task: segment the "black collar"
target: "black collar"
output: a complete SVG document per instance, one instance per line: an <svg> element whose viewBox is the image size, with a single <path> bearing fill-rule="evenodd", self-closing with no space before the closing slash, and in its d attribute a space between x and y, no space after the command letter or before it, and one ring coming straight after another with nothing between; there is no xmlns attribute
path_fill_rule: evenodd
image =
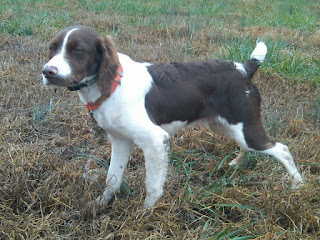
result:
<svg viewBox="0 0 320 240"><path fill-rule="evenodd" d="M71 86L67 87L69 91L77 91L84 87L86 87L92 85L97 79L97 78L95 75L93 78L89 80L74 86Z"/></svg>

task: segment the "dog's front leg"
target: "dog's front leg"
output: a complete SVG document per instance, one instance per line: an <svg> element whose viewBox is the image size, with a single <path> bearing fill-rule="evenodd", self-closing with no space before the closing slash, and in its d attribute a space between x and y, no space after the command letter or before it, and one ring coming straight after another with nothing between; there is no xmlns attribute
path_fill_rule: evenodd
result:
<svg viewBox="0 0 320 240"><path fill-rule="evenodd" d="M163 188L165 181L168 162L168 157L167 152L169 135L167 133L163 133L150 140L146 145L142 147L144 154L145 158L146 174L146 196L144 204L144 207L147 208L153 207L157 200L162 196L163 192Z"/></svg>
<svg viewBox="0 0 320 240"><path fill-rule="evenodd" d="M119 191L122 182L123 174L128 162L129 157L132 147L132 143L130 140L126 139L116 136L109 135L109 139L111 140L112 149L111 156L111 160L106 181L107 185L104 192L102 196L97 199L98 205L104 205L108 203L115 193L115 192Z"/></svg>

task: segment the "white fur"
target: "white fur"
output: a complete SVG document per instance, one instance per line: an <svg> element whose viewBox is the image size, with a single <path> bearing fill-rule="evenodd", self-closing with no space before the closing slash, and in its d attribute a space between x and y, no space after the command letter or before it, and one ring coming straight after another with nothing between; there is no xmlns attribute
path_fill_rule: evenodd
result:
<svg viewBox="0 0 320 240"><path fill-rule="evenodd" d="M249 148L245 140L245 138L243 132L243 123L231 124L230 125L226 119L219 116L217 117L216 117L214 121L215 123L215 127L214 127L211 125L208 126L213 130L213 131L236 140L237 142L241 147L241 148L250 150L254 151L254 150Z"/></svg>
<svg viewBox="0 0 320 240"><path fill-rule="evenodd" d="M126 167L131 151L132 146L132 142L128 139L122 138L115 135L109 134L108 136L112 143L111 162L108 170L108 174L106 180L106 184L107 186L102 196L97 199L98 204L102 204L107 203L115 193L119 190L122 180L124 171Z"/></svg>
<svg viewBox="0 0 320 240"><path fill-rule="evenodd" d="M248 151L243 149L244 148L240 148L240 152L238 156L229 163L230 166L236 166L244 162L247 157L248 153Z"/></svg>
<svg viewBox="0 0 320 240"><path fill-rule="evenodd" d="M252 56L250 57L258 60L262 63L264 60L267 53L267 47L264 42L258 42L255 49L254 50L251 55Z"/></svg>
<svg viewBox="0 0 320 240"><path fill-rule="evenodd" d="M237 70L241 72L242 74L246 76L247 74L246 70L243 64L242 63L234 62L235 65Z"/></svg>
<svg viewBox="0 0 320 240"><path fill-rule="evenodd" d="M172 136L187 125L187 121L173 121L172 123L164 124L161 125L161 128L165 130L170 136Z"/></svg>
<svg viewBox="0 0 320 240"><path fill-rule="evenodd" d="M42 74L43 84L48 85L49 85L49 83L46 77Z"/></svg>
<svg viewBox="0 0 320 240"><path fill-rule="evenodd" d="M303 183L302 177L301 176L296 166L295 165L293 158L287 146L281 143L276 143L276 145L272 148L262 151L260 152L262 153L270 155L277 159L286 169L288 173L293 180L291 183L293 188L299 187L298 186L298 185Z"/></svg>

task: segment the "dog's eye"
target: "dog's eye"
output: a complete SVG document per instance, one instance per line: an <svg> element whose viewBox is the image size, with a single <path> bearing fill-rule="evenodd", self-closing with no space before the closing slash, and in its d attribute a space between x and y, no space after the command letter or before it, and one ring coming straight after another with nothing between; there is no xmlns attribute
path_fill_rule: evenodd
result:
<svg viewBox="0 0 320 240"><path fill-rule="evenodd" d="M55 47L54 46L50 46L49 48L50 52L54 52L55 51Z"/></svg>
<svg viewBox="0 0 320 240"><path fill-rule="evenodd" d="M76 54L81 54L83 51L83 49L79 47L74 47L76 48L72 49L72 52Z"/></svg>

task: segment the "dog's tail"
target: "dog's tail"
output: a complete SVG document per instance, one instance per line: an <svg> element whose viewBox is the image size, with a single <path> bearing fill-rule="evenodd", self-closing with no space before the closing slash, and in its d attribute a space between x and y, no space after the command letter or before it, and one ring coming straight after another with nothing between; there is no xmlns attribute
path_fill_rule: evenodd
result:
<svg viewBox="0 0 320 240"><path fill-rule="evenodd" d="M249 77L251 79L254 74L257 70L258 68L264 60L267 53L267 47L264 42L258 42L256 46L251 55L251 57L244 65L244 66Z"/></svg>

